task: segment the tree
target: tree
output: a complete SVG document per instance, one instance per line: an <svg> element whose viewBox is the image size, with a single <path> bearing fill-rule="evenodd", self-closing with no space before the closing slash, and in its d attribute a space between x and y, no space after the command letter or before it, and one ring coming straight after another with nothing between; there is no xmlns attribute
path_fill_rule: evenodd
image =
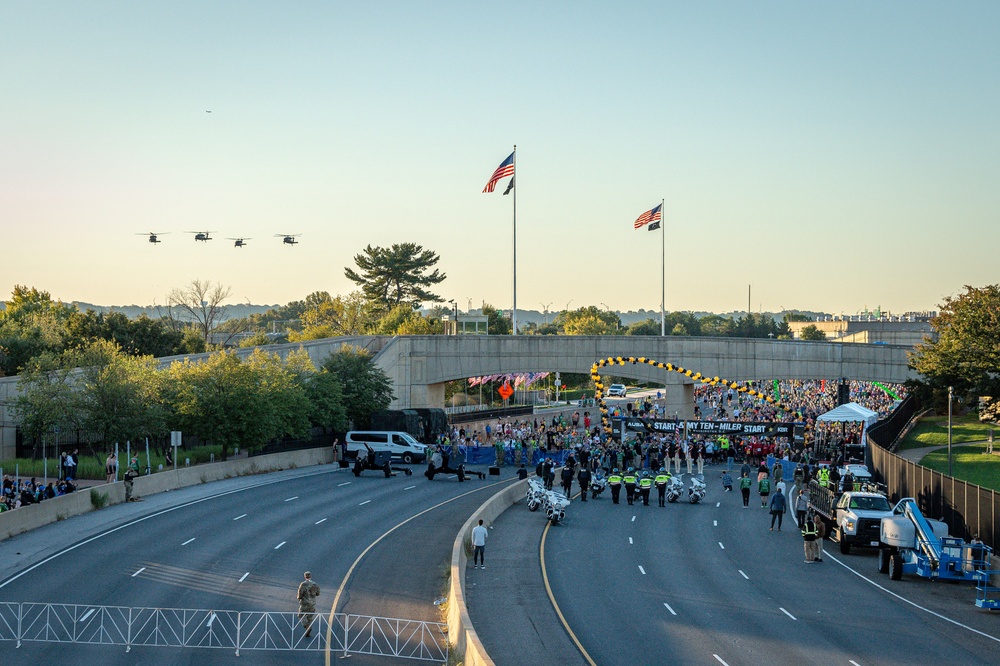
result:
<svg viewBox="0 0 1000 666"><path fill-rule="evenodd" d="M509 335L512 330L512 324L510 320L504 316L502 311L489 304L484 303L481 309L481 314L487 317L487 330L489 335Z"/></svg>
<svg viewBox="0 0 1000 666"><path fill-rule="evenodd" d="M9 376L18 374L32 358L46 352L60 353L80 342L70 339L66 324L77 310L75 306L52 300L49 293L17 284L4 310L0 311L0 375Z"/></svg>
<svg viewBox="0 0 1000 666"><path fill-rule="evenodd" d="M803 327L799 337L803 340L812 341L822 341L826 339L825 332L820 330L813 324Z"/></svg>
<svg viewBox="0 0 1000 666"><path fill-rule="evenodd" d="M713 314L703 317L699 322L700 330L702 335L714 337L731 337L735 332L736 326L732 318Z"/></svg>
<svg viewBox="0 0 1000 666"><path fill-rule="evenodd" d="M436 269L431 273L425 273L435 266L440 259L437 254L414 243L402 243L386 248L367 246L361 254L355 255L354 260L360 270L360 274L349 267L345 269L345 276L360 286L367 300L378 304L382 307L389 308L405 303L411 304L415 310L423 302L442 302L441 297L425 289L443 281L447 276Z"/></svg>
<svg viewBox="0 0 1000 666"><path fill-rule="evenodd" d="M937 337L920 344L911 355L911 366L937 388L952 386L960 393L972 393L976 395L1000 396L1000 285L990 285L980 288L965 286L965 292L956 297L948 297L940 307L939 315L930 322Z"/></svg>
<svg viewBox="0 0 1000 666"><path fill-rule="evenodd" d="M188 286L173 289L167 296L169 311L168 316L174 318L176 309L179 319L192 325L199 331L206 345L210 345L210 335L227 318L223 301L231 295L231 289L220 284L213 284L209 281L194 279Z"/></svg>
<svg viewBox="0 0 1000 666"><path fill-rule="evenodd" d="M73 388L72 375L75 364L67 361L66 356L46 353L31 360L21 374L18 384L19 394L14 401L13 408L20 421L22 429L26 436L36 443L34 455L38 455L37 442L52 433L57 426L72 430L78 423L76 393Z"/></svg>
<svg viewBox="0 0 1000 666"><path fill-rule="evenodd" d="M354 428L367 428L370 424L371 415L376 411L388 408L394 397L390 379L374 362L373 357L364 349L343 345L338 351L332 354L323 362L321 370L325 370L335 377L343 389L343 399L348 418Z"/></svg>
<svg viewBox="0 0 1000 666"><path fill-rule="evenodd" d="M600 309L595 306L586 306L573 311L562 311L555 317L555 323L561 326L566 335L611 335L622 334L620 318L616 313Z"/></svg>
<svg viewBox="0 0 1000 666"><path fill-rule="evenodd" d="M651 336L660 335L661 323L653 318L648 318L644 320L635 322L627 327L625 335L630 336Z"/></svg>
<svg viewBox="0 0 1000 666"><path fill-rule="evenodd" d="M144 314L133 320L120 312L96 313L92 309L82 313L78 311L73 313L68 320L69 337L80 345L101 339L115 342L128 354L143 356L163 357L184 353L183 332L171 329L163 320L150 318Z"/></svg>
<svg viewBox="0 0 1000 666"><path fill-rule="evenodd" d="M365 334L373 327L376 320L375 311L362 292L356 291L346 295L333 298L326 292L316 292L307 297L307 306L301 314L302 332L290 331L289 338L291 342L340 336Z"/></svg>

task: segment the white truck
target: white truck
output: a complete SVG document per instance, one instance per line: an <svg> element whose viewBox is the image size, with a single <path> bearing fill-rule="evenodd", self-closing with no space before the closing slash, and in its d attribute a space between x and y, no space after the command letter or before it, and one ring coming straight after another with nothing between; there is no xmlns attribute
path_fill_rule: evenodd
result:
<svg viewBox="0 0 1000 666"><path fill-rule="evenodd" d="M878 492L849 490L840 494L832 488L824 487L814 480L809 485L809 505L828 525L832 538L839 542L841 553L848 554L852 546L857 547L878 548L880 539L881 518L892 515L892 508L884 495Z"/></svg>

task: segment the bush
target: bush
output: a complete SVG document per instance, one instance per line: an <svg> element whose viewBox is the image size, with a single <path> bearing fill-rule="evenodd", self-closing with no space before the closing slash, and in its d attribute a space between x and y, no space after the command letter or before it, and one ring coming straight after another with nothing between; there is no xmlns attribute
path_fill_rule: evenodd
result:
<svg viewBox="0 0 1000 666"><path fill-rule="evenodd" d="M99 510L103 508L108 504L109 498L108 493L100 493L95 489L91 489L90 494L90 500L95 510Z"/></svg>

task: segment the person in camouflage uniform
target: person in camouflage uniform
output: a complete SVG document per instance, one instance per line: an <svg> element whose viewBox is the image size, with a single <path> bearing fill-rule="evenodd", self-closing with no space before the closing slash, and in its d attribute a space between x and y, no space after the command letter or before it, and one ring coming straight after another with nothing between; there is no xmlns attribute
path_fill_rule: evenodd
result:
<svg viewBox="0 0 1000 666"><path fill-rule="evenodd" d="M320 588L311 578L311 572L304 572L304 581L298 586L297 597L299 605L299 618L303 626L306 630L306 637L310 637L312 624L315 618L316 606L316 600L320 593Z"/></svg>

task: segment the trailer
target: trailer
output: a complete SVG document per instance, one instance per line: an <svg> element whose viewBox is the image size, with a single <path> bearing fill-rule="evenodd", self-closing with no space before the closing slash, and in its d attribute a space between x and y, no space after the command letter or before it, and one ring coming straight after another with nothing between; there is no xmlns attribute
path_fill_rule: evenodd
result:
<svg viewBox="0 0 1000 666"><path fill-rule="evenodd" d="M926 518L913 498L903 498L896 504L891 515L882 519L878 559L878 572L888 574L892 580L900 580L903 574L914 574L924 578L965 581L978 581L977 573L989 568L990 547L977 543L965 543L962 539L948 536L948 526L943 522Z"/></svg>

